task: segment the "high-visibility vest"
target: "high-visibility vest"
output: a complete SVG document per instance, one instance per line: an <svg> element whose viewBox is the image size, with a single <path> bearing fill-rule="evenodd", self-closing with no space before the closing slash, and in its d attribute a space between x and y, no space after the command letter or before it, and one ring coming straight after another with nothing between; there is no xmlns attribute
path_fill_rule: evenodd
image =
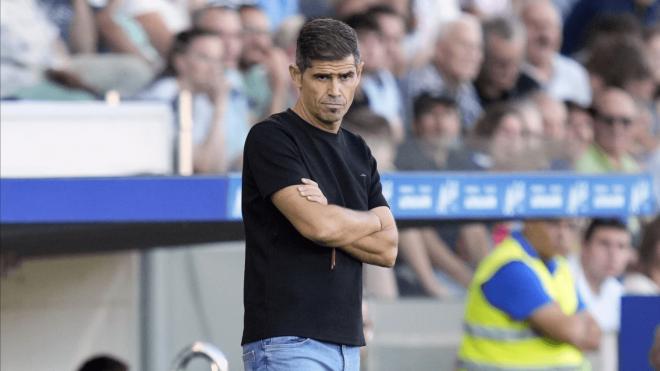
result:
<svg viewBox="0 0 660 371"><path fill-rule="evenodd" d="M557 267L552 275L540 258L530 256L515 238L509 237L501 243L480 264L470 285L466 305L463 340L459 352L459 369L471 371L536 370L586 370L590 368L579 349L570 344L559 342L543 336L531 328L528 322L514 320L507 314L489 303L481 288L498 270L509 262L520 261L529 267L538 277L547 293L558 303L564 313L568 315L574 314L578 307L578 302L575 284L566 261L563 257L556 257Z"/></svg>

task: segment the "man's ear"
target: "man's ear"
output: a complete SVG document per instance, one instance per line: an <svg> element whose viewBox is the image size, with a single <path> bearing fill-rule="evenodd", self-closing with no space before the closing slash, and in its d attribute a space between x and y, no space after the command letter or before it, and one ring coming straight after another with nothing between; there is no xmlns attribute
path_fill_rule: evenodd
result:
<svg viewBox="0 0 660 371"><path fill-rule="evenodd" d="M364 65L364 61L360 61L360 62L357 66L357 71L358 82L361 77L362 72Z"/></svg>
<svg viewBox="0 0 660 371"><path fill-rule="evenodd" d="M302 85L302 74L300 70L297 65L293 64L292 63L289 67L289 71L291 78L294 83L295 86L299 89L301 89Z"/></svg>

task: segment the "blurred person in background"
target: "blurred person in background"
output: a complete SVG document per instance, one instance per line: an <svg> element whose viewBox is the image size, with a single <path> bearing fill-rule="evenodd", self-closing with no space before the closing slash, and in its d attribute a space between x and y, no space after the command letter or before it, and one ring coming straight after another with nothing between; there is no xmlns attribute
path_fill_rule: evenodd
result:
<svg viewBox="0 0 660 371"><path fill-rule="evenodd" d="M588 354L593 369L604 371L616 371L618 363L618 354L616 342L620 325L620 304L624 291L623 285L619 280L625 270L633 255L631 244L631 235L624 221L616 219L593 219L585 231L581 250L569 258L571 268L576 280L577 289L588 311L594 318L603 332L599 351Z"/></svg>
<svg viewBox="0 0 660 371"><path fill-rule="evenodd" d="M228 119L229 87L225 79L222 67L223 63L223 43L218 35L210 31L193 29L177 34L166 69L138 98L148 100L159 100L171 103L176 107L181 90L189 90L193 95L193 125L192 129L194 145L194 171L201 173L219 173L238 168L241 163L243 145L249 128L245 125L232 126L233 122Z"/></svg>
<svg viewBox="0 0 660 371"><path fill-rule="evenodd" d="M583 155L576 161L575 170L579 172L588 173L627 172L638 172L640 167L636 160L629 154L633 130L638 114L638 109L632 97L623 90L616 88L605 88L603 92L596 97L593 108L594 132L594 141Z"/></svg>
<svg viewBox="0 0 660 371"><path fill-rule="evenodd" d="M622 283L617 279L623 275L632 255L631 235L624 221L616 219L602 219L598 218L592 220L584 233L582 246L577 255L569 259L570 265L576 281L577 289L587 309L596 320L603 331L609 333L618 331L620 318L620 300L624 290Z"/></svg>
<svg viewBox="0 0 660 371"><path fill-rule="evenodd" d="M463 171L512 171L531 170L536 168L538 160L532 153L532 149L538 150L538 138L542 133L542 121L527 120L521 108L521 103L493 103L484 113L470 134L465 140L465 146L449 153L447 164L448 170ZM529 104L530 116L538 115L535 106ZM539 126L532 126L535 122Z"/></svg>
<svg viewBox="0 0 660 371"><path fill-rule="evenodd" d="M561 31L562 27L560 15L553 3L549 0L524 1L520 11L527 33L527 42L526 55L527 63L524 69L525 73L538 82L550 95L559 100L571 100L586 106L590 105L592 97L588 76L585 69L577 62L558 53L561 45Z"/></svg>
<svg viewBox="0 0 660 371"><path fill-rule="evenodd" d="M243 46L239 64L243 75L251 113L250 122L256 122L274 113L284 110L291 99L288 95L291 90L291 84L287 69L289 64L285 52L273 44L270 22L265 12L260 7L249 5L244 5L239 8L243 33Z"/></svg>
<svg viewBox="0 0 660 371"><path fill-rule="evenodd" d="M632 270L625 275L624 284L626 294L635 295L660 295L660 216L656 216L651 222L646 225L643 231L643 236L638 251L638 258Z"/></svg>
<svg viewBox="0 0 660 371"><path fill-rule="evenodd" d="M226 121L228 126L238 128L242 140L235 144L240 146L244 143L243 128L250 127L254 122L250 118L249 101L243 76L240 71L239 66L243 48L243 29L240 15L236 9L228 6L211 4L196 11L193 15L193 24L198 28L211 31L219 35L222 41L224 52L222 63L225 79L229 87Z"/></svg>
<svg viewBox="0 0 660 371"><path fill-rule="evenodd" d="M566 133L566 139L567 155L570 160L570 169L574 168L576 159L580 158L593 142L593 120L589 108L581 106L571 101L564 101L567 110Z"/></svg>
<svg viewBox="0 0 660 371"><path fill-rule="evenodd" d="M110 90L117 90L124 95L132 95L146 84L153 75L148 65L136 58L119 54L96 54L95 23L90 17L91 8L85 3L77 1L69 7L56 7L64 13L61 17L46 11L53 11L48 4L39 3L33 0L10 0L1 2L0 22L2 26L1 47L2 60L0 94L2 98L42 100L42 99L63 100L86 100L95 99ZM63 29L68 31L69 40L64 40L60 37ZM61 22L59 30L55 21ZM79 38L73 35L84 34Z"/></svg>
<svg viewBox="0 0 660 371"><path fill-rule="evenodd" d="M563 34L565 39L562 49L562 53L566 55L570 55L580 50L584 44L586 38L585 31L600 17L611 15L620 15L624 14L628 15L639 24L647 26L656 24L660 19L660 2L656 0L631 0L627 1L613 0L578 0L567 16L563 30Z"/></svg>
<svg viewBox="0 0 660 371"><path fill-rule="evenodd" d="M592 48L588 58L587 63L594 91L601 90L607 86L617 87L626 91L634 99L638 106L638 117L633 128L632 141L630 152L643 163L660 143L658 129L660 125L660 113L657 108L655 94L658 88L658 84L655 80L650 51L646 49L646 46L641 38L627 37L621 37L603 39Z"/></svg>
<svg viewBox="0 0 660 371"><path fill-rule="evenodd" d="M414 285L419 284L423 292L430 296L440 298L462 295L472 276L470 265L476 265L481 258L486 255L490 248L490 242L487 229L481 223L466 223L448 224L439 223L427 227L402 229L400 235L400 249L401 257L408 265L414 276ZM398 147L395 165L399 171L438 171L446 168L447 154L450 149L456 148L461 142L460 118L456 103L450 98L423 94L415 99L414 112L413 137L409 138ZM401 275L405 277L405 271L401 270Z"/></svg>
<svg viewBox="0 0 660 371"><path fill-rule="evenodd" d="M100 34L105 46L114 52L131 54L146 61L156 70L161 68L170 50L174 35L190 26L190 12L203 4L203 0L100 0L93 2L96 20Z"/></svg>
<svg viewBox="0 0 660 371"><path fill-rule="evenodd" d="M549 168L555 170L569 170L573 169L573 160L570 155L569 145L567 139L567 126L568 112L564 103L555 99L545 92L540 91L534 94L531 98L541 115L543 126L542 134L539 138L539 147L544 153L546 163Z"/></svg>
<svg viewBox="0 0 660 371"><path fill-rule="evenodd" d="M446 23L443 27L435 43L434 56L432 62L421 68L411 71L406 79L405 98L412 118L413 99L421 93L426 92L436 95L443 95L452 97L457 103L461 117L463 130L467 131L473 127L482 110L473 82L479 71L483 57L483 45L481 25L476 17L468 15L464 15L457 19Z"/></svg>
<svg viewBox="0 0 660 371"><path fill-rule="evenodd" d="M369 107L373 112L386 118L390 126L393 137L397 143L402 141L404 135L403 118L403 103L401 93L395 77L387 68L387 61L386 49L377 19L368 12L351 15L345 22L356 31L361 50L361 56L364 62L360 88Z"/></svg>
<svg viewBox="0 0 660 371"><path fill-rule="evenodd" d="M369 15L375 18L379 26L385 48L385 55L384 62L387 69L398 79L403 78L408 69L406 58L404 53L403 44L406 34L406 25L404 16L389 6L385 5L375 5L365 10Z"/></svg>
<svg viewBox="0 0 660 371"><path fill-rule="evenodd" d="M521 71L525 58L526 35L524 27L519 20L510 16L500 16L483 21L484 42L485 46L483 64L475 85L481 104L484 108L493 103L524 97L540 88L539 84Z"/></svg>
<svg viewBox="0 0 660 371"><path fill-rule="evenodd" d="M539 219L525 221L521 232L515 232L493 249L492 253L479 264L469 289L465 312L464 336L459 351L459 370L479 370L492 368L533 369L539 368L580 369L587 366L582 351L598 349L601 333L597 323L585 309L575 286L574 280L567 262L561 255L562 247L561 230L566 227L566 220Z"/></svg>

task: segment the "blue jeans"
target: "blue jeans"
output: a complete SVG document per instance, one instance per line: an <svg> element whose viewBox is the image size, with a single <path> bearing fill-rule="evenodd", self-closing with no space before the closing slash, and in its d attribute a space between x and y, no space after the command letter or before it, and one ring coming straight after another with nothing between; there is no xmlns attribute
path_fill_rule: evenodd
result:
<svg viewBox="0 0 660 371"><path fill-rule="evenodd" d="M360 371L360 348L356 346L350 346L318 341L313 339L291 336L284 336L265 339L243 345L243 360L245 371Z"/></svg>

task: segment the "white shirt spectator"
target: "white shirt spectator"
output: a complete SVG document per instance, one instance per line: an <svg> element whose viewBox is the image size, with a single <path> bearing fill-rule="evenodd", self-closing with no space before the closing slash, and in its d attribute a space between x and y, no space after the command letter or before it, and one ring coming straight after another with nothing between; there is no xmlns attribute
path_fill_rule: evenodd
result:
<svg viewBox="0 0 660 371"><path fill-rule="evenodd" d="M592 291L586 278L578 256L570 256L569 263L575 278L577 289L587 309L597 322L603 332L609 333L618 331L620 323L620 303L624 290L622 283L613 277L609 277L602 283L598 293Z"/></svg>
<svg viewBox="0 0 660 371"><path fill-rule="evenodd" d="M587 107L591 105L592 96L589 81L588 74L584 67L574 60L559 54L555 54L553 61L553 71L551 79L542 87L554 98L561 101L571 101L583 106ZM534 67L530 65L526 65L523 70L534 79L535 76Z"/></svg>
<svg viewBox="0 0 660 371"><path fill-rule="evenodd" d="M242 154L243 148L248 131L248 126L230 118L232 111L227 109L224 114L222 122L224 126L226 145L225 153L230 163L235 161ZM206 95L202 94L195 94L193 98L193 123L192 134L194 143L198 144L203 141L211 127L213 115L213 105ZM168 102L174 105L176 103L180 89L177 80L173 77L166 77L157 81L144 92L137 96L138 99L151 100L158 100Z"/></svg>
<svg viewBox="0 0 660 371"><path fill-rule="evenodd" d="M39 82L42 78L42 74L46 69L66 66L69 62L65 51L65 47L59 38L59 30L43 13L34 0L1 0L0 5L0 52L1 58L0 81L0 97L6 97L23 88L31 86Z"/></svg>
<svg viewBox="0 0 660 371"><path fill-rule="evenodd" d="M630 274L626 275L624 282L625 290L626 294L635 295L660 295L660 287L653 281L649 277L637 272L635 272Z"/></svg>

